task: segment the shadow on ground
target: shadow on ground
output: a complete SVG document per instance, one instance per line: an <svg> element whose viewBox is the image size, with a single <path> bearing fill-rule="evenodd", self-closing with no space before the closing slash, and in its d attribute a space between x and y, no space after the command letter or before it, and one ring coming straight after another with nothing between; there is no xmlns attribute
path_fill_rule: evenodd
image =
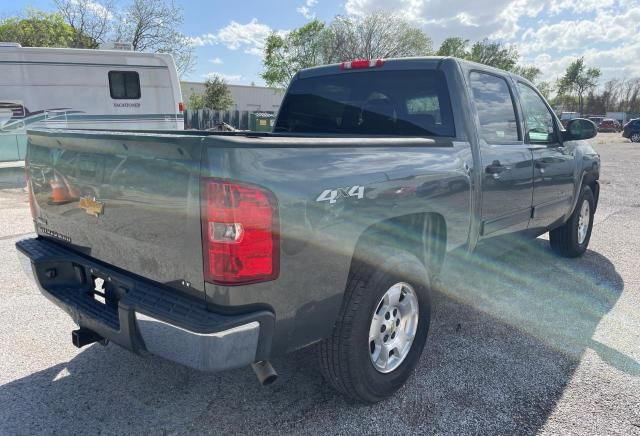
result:
<svg viewBox="0 0 640 436"><path fill-rule="evenodd" d="M462 252L451 255L435 303L431 334L417 372L395 397L374 406L352 405L328 388L317 371L313 350L304 350L273 362L282 377L273 387L260 388L249 368L213 375L198 373L155 358L140 358L113 346L91 346L71 360L0 387L0 432L5 434L45 432L50 433L115 433L198 432L219 433L360 433L535 434L540 429L558 401L587 347L595 350L605 362L625 372L640 374L637 362L591 338L601 318L614 306L625 284L608 259L591 250L578 260L561 259L550 254L546 241L538 240L524 244L520 249L497 257L482 253L465 263Z"/></svg>
<svg viewBox="0 0 640 436"><path fill-rule="evenodd" d="M0 168L0 189L15 188L26 187L24 168Z"/></svg>

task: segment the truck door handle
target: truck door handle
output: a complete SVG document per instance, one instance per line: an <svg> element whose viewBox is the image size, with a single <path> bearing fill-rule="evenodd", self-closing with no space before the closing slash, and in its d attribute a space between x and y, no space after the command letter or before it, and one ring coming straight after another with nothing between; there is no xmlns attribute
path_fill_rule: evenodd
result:
<svg viewBox="0 0 640 436"><path fill-rule="evenodd" d="M485 169L487 174L497 174L501 173L507 169L509 168L507 166L503 166L498 160L494 161L489 165Z"/></svg>

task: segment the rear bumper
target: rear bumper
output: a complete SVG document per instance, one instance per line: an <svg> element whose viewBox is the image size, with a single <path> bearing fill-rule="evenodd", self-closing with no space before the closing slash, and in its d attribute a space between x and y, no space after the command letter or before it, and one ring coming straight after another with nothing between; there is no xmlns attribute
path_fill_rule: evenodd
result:
<svg viewBox="0 0 640 436"><path fill-rule="evenodd" d="M264 309L240 314L217 313L206 309L204 302L152 282L81 255L43 238L22 240L16 244L24 268L34 279L43 295L69 314L77 324L133 352L141 354L148 352L196 369L206 371L218 371L240 367L268 358L275 318L272 312ZM94 296L94 278L104 279L105 303L99 302Z"/></svg>

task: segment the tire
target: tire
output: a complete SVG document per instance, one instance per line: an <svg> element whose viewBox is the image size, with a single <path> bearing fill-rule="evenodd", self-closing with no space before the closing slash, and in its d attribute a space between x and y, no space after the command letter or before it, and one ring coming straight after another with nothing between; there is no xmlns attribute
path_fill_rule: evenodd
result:
<svg viewBox="0 0 640 436"><path fill-rule="evenodd" d="M389 397L401 387L413 372L419 360L427 338L430 323L431 301L427 269L414 255L393 248L375 247L376 256L368 259L354 261L349 277L343 303L332 336L321 342L318 351L321 372L325 379L334 389L350 398L363 403L374 403ZM412 306L411 290L416 300L417 321L415 319L415 336L404 354L398 351L396 356L389 355L387 368L383 370L379 365L385 352L383 332L391 333L396 339L388 338L391 349L396 342L402 342L404 332L409 331L411 326L410 310L404 310L406 316L402 319L401 305ZM401 286L401 296L396 306L384 304L384 299L397 286ZM377 332L380 325L379 343L371 339L371 331ZM394 320L393 307L397 307L398 318ZM374 319L379 319L382 323L373 325ZM385 323L396 327L382 327ZM390 318L384 321L386 317L387 309ZM379 358L374 362L376 354Z"/></svg>
<svg viewBox="0 0 640 436"><path fill-rule="evenodd" d="M636 143L640 143L640 132L635 133L631 134L630 139L631 141Z"/></svg>
<svg viewBox="0 0 640 436"><path fill-rule="evenodd" d="M575 209L569 219L564 225L549 232L551 248L557 253L562 256L571 258L581 256L586 250L588 246L593 226L593 221L595 210L595 203L593 193L589 186L583 186L577 203ZM588 216L588 223L581 229L581 225ZM588 207L588 213L585 214L585 207Z"/></svg>

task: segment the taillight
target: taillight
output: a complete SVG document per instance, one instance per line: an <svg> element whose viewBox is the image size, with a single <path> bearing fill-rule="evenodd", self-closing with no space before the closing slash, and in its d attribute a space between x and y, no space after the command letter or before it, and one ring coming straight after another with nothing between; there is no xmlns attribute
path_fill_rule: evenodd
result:
<svg viewBox="0 0 640 436"><path fill-rule="evenodd" d="M185 106L183 102L179 102L178 105L178 111L180 112L184 112L185 110Z"/></svg>
<svg viewBox="0 0 640 436"><path fill-rule="evenodd" d="M374 59L370 60L356 60L345 62L340 63L340 69L365 69L369 68L380 67L384 65L384 59Z"/></svg>
<svg viewBox="0 0 640 436"><path fill-rule="evenodd" d="M235 285L253 283L277 279L279 272L279 243L277 202L272 193L256 186L212 178L202 178L202 229L205 281L225 285Z"/></svg>

